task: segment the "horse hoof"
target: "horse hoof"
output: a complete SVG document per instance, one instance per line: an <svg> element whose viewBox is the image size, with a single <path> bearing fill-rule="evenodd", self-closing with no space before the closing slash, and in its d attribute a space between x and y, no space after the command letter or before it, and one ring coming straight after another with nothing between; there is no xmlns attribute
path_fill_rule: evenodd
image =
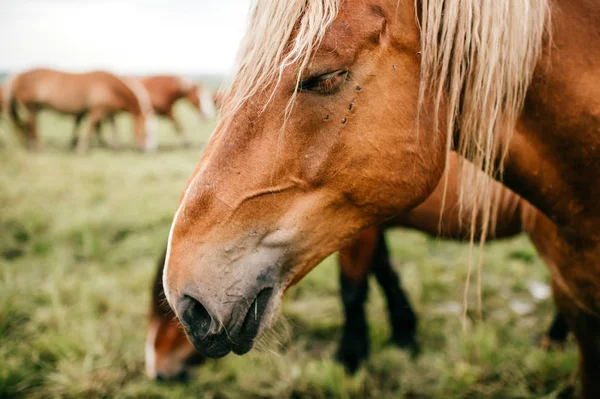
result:
<svg viewBox="0 0 600 399"><path fill-rule="evenodd" d="M344 342L339 348L335 355L335 359L344 366L347 373L350 374L354 374L358 369L364 360L368 359L369 353L369 347L368 342L361 342L362 340L357 339Z"/></svg>
<svg viewBox="0 0 600 399"><path fill-rule="evenodd" d="M409 352L412 358L415 358L419 356L421 352L421 347L413 334L408 335L396 335L392 336L388 342L388 345L393 345L405 350Z"/></svg>
<svg viewBox="0 0 600 399"><path fill-rule="evenodd" d="M358 369L363 361L367 358L367 354L352 353L352 351L347 351L340 349L336 354L335 359L344 366L347 373L351 375L355 374Z"/></svg>

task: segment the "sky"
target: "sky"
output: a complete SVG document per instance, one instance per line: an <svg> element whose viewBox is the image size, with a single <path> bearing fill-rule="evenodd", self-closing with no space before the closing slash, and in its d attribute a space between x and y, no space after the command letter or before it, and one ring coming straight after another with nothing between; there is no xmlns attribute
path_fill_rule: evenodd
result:
<svg viewBox="0 0 600 399"><path fill-rule="evenodd" d="M231 71L240 41L244 33L251 0L0 0L0 72L15 72L34 67L48 67L77 72L93 69L105 69L118 73L159 73L226 74Z"/></svg>

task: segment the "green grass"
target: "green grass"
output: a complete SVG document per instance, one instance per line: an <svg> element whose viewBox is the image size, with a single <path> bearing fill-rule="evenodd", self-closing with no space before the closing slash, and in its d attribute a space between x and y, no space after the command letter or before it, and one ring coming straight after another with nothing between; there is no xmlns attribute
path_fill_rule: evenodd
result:
<svg viewBox="0 0 600 399"><path fill-rule="evenodd" d="M284 321L258 345L258 349L243 357L231 355L198 368L188 384L162 384L149 381L144 374L143 351L150 287L156 260L164 245L171 218L184 184L195 165L214 124L198 125L188 109L181 105L177 112L193 135L194 147L180 150L177 137L166 123L161 124L159 153L146 155L127 150L117 152L96 148L83 157L68 150L72 119L49 113L42 114L40 124L45 149L37 154L22 151L5 124L0 124L0 397L42 398L59 397L171 397L238 398L242 397L321 398L425 398L482 397L503 398L556 397L565 386L577 360L573 342L562 352L547 353L535 347L535 340L552 319L553 305L548 301L534 302L527 288L529 281L547 281L547 273L525 236L487 245L483 271L483 322L475 322L463 331L457 310L462 302L468 252L468 245L430 239L420 233L400 230L389 233L394 261L420 317L419 337L424 350L419 358L412 360L408 354L386 345L389 329L380 291L372 288L368 312L371 324L372 356L354 377L345 376L343 369L332 360L340 333L341 314L335 258L329 258L288 293L284 306ZM515 298L533 305L532 313L519 317L508 305ZM126 116L119 120L125 146L131 145L130 122ZM476 301L474 284L469 295L475 315Z"/></svg>

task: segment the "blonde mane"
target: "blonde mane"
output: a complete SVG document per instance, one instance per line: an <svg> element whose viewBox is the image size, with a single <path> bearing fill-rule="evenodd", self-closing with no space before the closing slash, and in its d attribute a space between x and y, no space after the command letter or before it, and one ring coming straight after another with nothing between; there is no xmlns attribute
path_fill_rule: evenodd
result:
<svg viewBox="0 0 600 399"><path fill-rule="evenodd" d="M271 94L275 91L285 68L294 64L300 65L297 76L298 82L309 61L311 55L321 41L326 31L337 15L341 0L256 0L252 6L249 28L241 44L233 82L225 94L220 121L220 125L224 124L252 97L266 88L271 88ZM290 99L285 114L288 115L296 95L296 90Z"/></svg>
<svg viewBox="0 0 600 399"><path fill-rule="evenodd" d="M502 178L503 164L537 62L541 53L544 34L549 27L549 11L548 0L512 0L500 1L466 0L454 1L422 0L421 35L421 79L419 101L422 106L427 98L433 97L436 129L441 125L445 128L448 152L455 150L461 155L460 162L459 205L461 214L466 202L470 203L471 251L473 247L477 220L481 220L480 248L478 263L478 307L481 312L481 279L482 247L489 232L495 229L497 209L500 202L499 187L494 188L492 178ZM466 320L467 296L472 264L470 259L464 298L464 320ZM476 173L464 160L468 160L485 173ZM458 142L454 142L455 132L460 132ZM446 175L445 192L448 181Z"/></svg>
<svg viewBox="0 0 600 399"><path fill-rule="evenodd" d="M436 128L444 127L448 145L447 152L454 150L486 173L474 173L474 169L463 168L460 190L460 204L470 202L472 225L481 215L485 226L494 225L492 208L496 205L488 176L496 178L501 177L503 161L537 61L541 53L543 37L549 18L548 0L512 0L500 1L466 0L447 1L439 0L415 0L415 6L421 5L421 78L419 107L423 106L426 98L433 98ZM311 56L339 11L341 0L256 0L253 5L248 30L241 46L233 82L225 95L220 128L253 96L267 88L274 92L285 68L293 64L298 64L297 81L302 76ZM288 115L295 97L294 91L286 109ZM460 131L458 144L453 141L455 131ZM484 227L483 238L489 230Z"/></svg>
<svg viewBox="0 0 600 399"><path fill-rule="evenodd" d="M513 0L499 1L465 0L456 1L422 0L421 41L422 55L420 105L428 95L434 98L434 119L438 128L442 120L447 138L448 151L454 150L486 173L473 173L462 167L459 204L473 201L471 220L475 222L479 211L483 212L484 238L488 226L495 227L490 212L495 205L495 190L490 189L491 180L487 177L501 178L503 162L533 74L534 69L541 52L544 32L549 23L548 0ZM452 142L456 131L460 132L458 143ZM445 112L441 114L442 105L445 105Z"/></svg>

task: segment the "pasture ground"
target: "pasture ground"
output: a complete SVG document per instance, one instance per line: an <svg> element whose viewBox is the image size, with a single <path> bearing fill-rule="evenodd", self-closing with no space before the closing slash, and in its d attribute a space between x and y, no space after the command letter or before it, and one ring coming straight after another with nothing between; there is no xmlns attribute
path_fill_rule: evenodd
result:
<svg viewBox="0 0 600 399"><path fill-rule="evenodd" d="M148 156L125 149L119 152L96 148L82 157L68 150L72 119L46 112L41 115L40 130L46 147L39 154L22 151L4 122L0 127L0 397L47 398L51 397L228 398L266 397L287 398L455 398L554 398L564 389L577 362L575 345L570 340L565 351L547 353L537 348L534 342L551 321L553 307L550 300L535 301L529 289L535 282L546 283L548 274L525 236L487 245L483 270L483 322L475 322L464 332L459 319L469 245L435 240L416 232L395 230L389 234L394 261L420 317L419 337L424 351L416 360L398 349L385 345L390 332L380 290L372 283L368 314L371 322L372 352L369 362L350 378L333 359L340 333L341 313L335 257L327 259L286 295L284 310L285 320L247 356L210 361L196 370L188 384L164 384L149 381L144 374L143 352L151 280L156 260L164 246L173 212L185 182L199 158L214 123L199 125L187 107L180 105L178 114L193 134L194 147L183 150L169 124L161 122L159 152ZM128 116L119 119L125 148L131 143ZM474 284L470 296L474 316L476 307Z"/></svg>

